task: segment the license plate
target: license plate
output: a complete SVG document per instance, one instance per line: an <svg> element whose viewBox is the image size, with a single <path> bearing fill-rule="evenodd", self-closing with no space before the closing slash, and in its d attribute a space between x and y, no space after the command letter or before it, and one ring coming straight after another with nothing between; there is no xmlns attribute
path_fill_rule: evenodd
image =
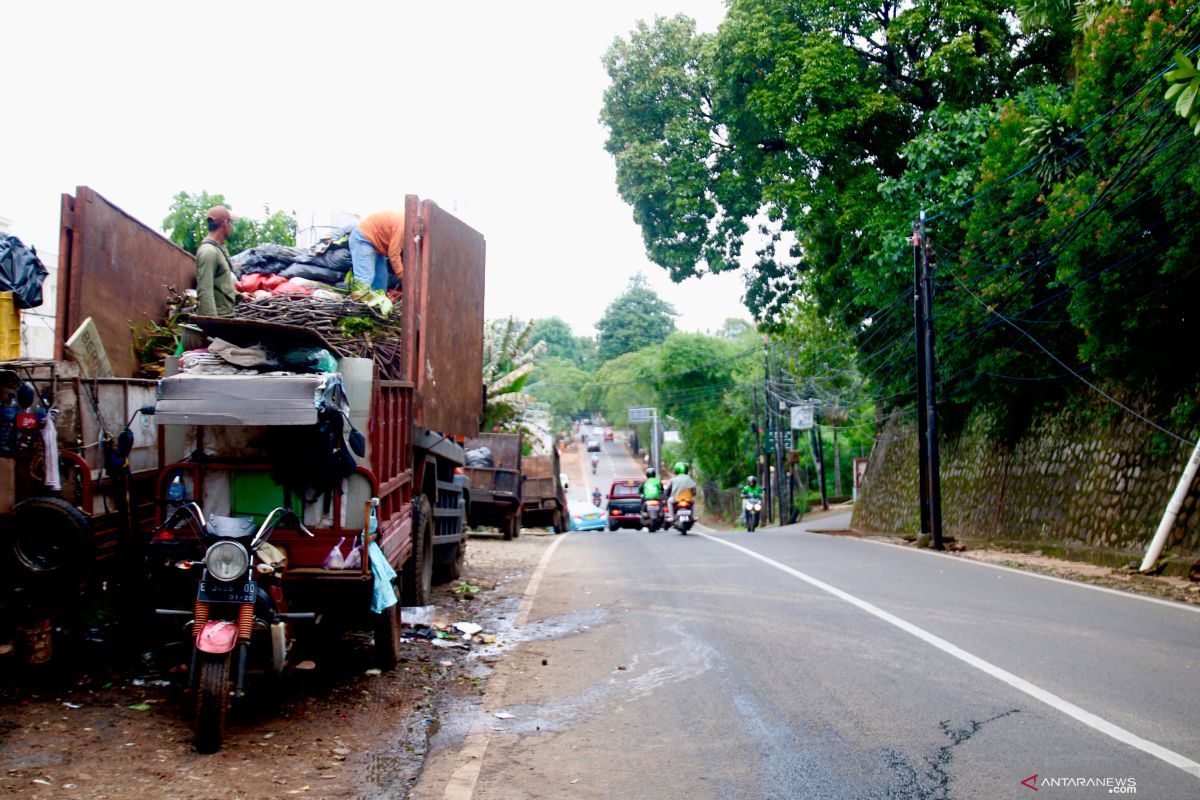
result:
<svg viewBox="0 0 1200 800"><path fill-rule="evenodd" d="M205 602L248 603L255 603L257 594L255 581L246 581L224 582L208 580L202 580L199 584L198 599Z"/></svg>
<svg viewBox="0 0 1200 800"><path fill-rule="evenodd" d="M684 509L679 510L679 515L681 519L690 519L692 515L690 510Z"/></svg>

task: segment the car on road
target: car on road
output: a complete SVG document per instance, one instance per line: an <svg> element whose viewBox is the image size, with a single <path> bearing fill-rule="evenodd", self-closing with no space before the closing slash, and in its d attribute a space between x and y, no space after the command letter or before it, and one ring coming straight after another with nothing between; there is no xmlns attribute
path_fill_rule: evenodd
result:
<svg viewBox="0 0 1200 800"><path fill-rule="evenodd" d="M641 510L642 500L640 489L643 483L643 478L617 478L611 485L608 496L607 515L607 527L611 532L621 528L641 529L642 525Z"/></svg>
<svg viewBox="0 0 1200 800"><path fill-rule="evenodd" d="M605 429L604 434L604 441L614 441L614 430L610 427Z"/></svg>
<svg viewBox="0 0 1200 800"><path fill-rule="evenodd" d="M575 531L603 530L606 525L606 518L604 509L595 505L589 500L569 500L570 530Z"/></svg>
<svg viewBox="0 0 1200 800"><path fill-rule="evenodd" d="M592 439L587 442L587 450L589 453L594 452L601 452L601 445L599 441L595 439Z"/></svg>

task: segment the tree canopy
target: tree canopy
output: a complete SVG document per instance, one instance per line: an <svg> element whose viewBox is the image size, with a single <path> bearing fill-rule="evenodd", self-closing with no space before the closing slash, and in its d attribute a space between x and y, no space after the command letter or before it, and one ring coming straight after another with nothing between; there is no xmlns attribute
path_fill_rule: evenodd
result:
<svg viewBox="0 0 1200 800"><path fill-rule="evenodd" d="M233 211L232 205L225 200L222 194L209 194L203 191L195 194L182 191L174 196L167 218L163 219L162 227L170 240L193 255L208 233L205 218L208 209L217 205L223 205ZM264 207L264 217L261 221L242 216L235 222L232 234L226 243L227 249L234 254L263 243L273 243L291 246L295 244L297 224L293 216Z"/></svg>
<svg viewBox="0 0 1200 800"><path fill-rule="evenodd" d="M644 275L638 274L631 278L625 291L609 304L602 319L597 323L599 356L601 361L609 361L623 354L635 351L645 346L662 342L674 329L674 317L678 314L673 306L662 299L651 289Z"/></svg>
<svg viewBox="0 0 1200 800"><path fill-rule="evenodd" d="M760 323L780 334L796 322L795 302L812 303L821 324L837 327L857 348L857 362L879 396L898 406L913 401L913 224L922 211L937 282L939 389L952 422L982 404L1020 415L1076 389L1076 375L1157 396L1160 406L1200 414L1186 399L1200 380L1200 365L1178 365L1171 344L1196 339L1200 272L1196 269L1197 145L1190 73L1175 72L1189 83L1164 99L1163 70L1184 68L1173 56L1196 45L1200 21L1189 6L1143 0L1079 2L983 0L860 3L849 0L733 0L716 34L699 34L687 17L657 18L613 43L604 62L610 77L602 112L620 191L642 229L648 256L676 279L737 268L753 252L745 301Z"/></svg>

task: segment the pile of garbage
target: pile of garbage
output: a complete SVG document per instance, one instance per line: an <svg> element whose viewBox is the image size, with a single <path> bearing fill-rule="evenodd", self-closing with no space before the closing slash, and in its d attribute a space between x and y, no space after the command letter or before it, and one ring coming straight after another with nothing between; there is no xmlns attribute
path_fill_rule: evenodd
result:
<svg viewBox="0 0 1200 800"><path fill-rule="evenodd" d="M270 243L257 246L241 252L232 258L233 269L237 278L237 290L255 295L256 299L270 295L311 295L334 288L351 289L349 273L353 270L348 244L350 226L340 229L311 247L303 248Z"/></svg>
<svg viewBox="0 0 1200 800"><path fill-rule="evenodd" d="M378 365L383 380L402 380L401 346L401 322L399 306L394 304L380 293L374 292L357 299L338 293L333 298L316 295L290 295L272 296L236 306L234 316L238 319L285 324L305 328L320 334L330 346L333 355L339 358L349 357L370 358Z"/></svg>

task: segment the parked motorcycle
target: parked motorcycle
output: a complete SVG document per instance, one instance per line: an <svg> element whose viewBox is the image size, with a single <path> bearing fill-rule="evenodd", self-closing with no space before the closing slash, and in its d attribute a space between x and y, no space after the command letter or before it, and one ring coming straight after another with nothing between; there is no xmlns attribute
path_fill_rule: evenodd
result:
<svg viewBox="0 0 1200 800"><path fill-rule="evenodd" d="M743 522L745 527L748 532L753 532L761 523L762 497L747 496L743 498Z"/></svg>
<svg viewBox="0 0 1200 800"><path fill-rule="evenodd" d="M279 507L270 512L256 531L253 519L216 516L207 517L194 501L178 506L159 530L189 522L205 548L204 557L197 561L184 559L176 563L177 568L201 568L193 611L157 609L159 615L190 616L194 640L190 676L195 695L194 745L200 753L217 752L222 744L230 695L243 697L252 639L257 635L269 637L272 669L281 673L287 662L289 640L288 621L315 619L315 613L287 613L281 585L287 555L267 542L275 527L288 521L303 535L313 536L293 510Z"/></svg>
<svg viewBox="0 0 1200 800"><path fill-rule="evenodd" d="M658 499L649 499L644 502L642 514L642 524L651 532L655 532L661 529L664 523L662 505Z"/></svg>
<svg viewBox="0 0 1200 800"><path fill-rule="evenodd" d="M682 535L686 535L693 525L694 521L694 515L693 504L689 501L681 500L676 503L675 512L671 521L671 526L678 530Z"/></svg>

